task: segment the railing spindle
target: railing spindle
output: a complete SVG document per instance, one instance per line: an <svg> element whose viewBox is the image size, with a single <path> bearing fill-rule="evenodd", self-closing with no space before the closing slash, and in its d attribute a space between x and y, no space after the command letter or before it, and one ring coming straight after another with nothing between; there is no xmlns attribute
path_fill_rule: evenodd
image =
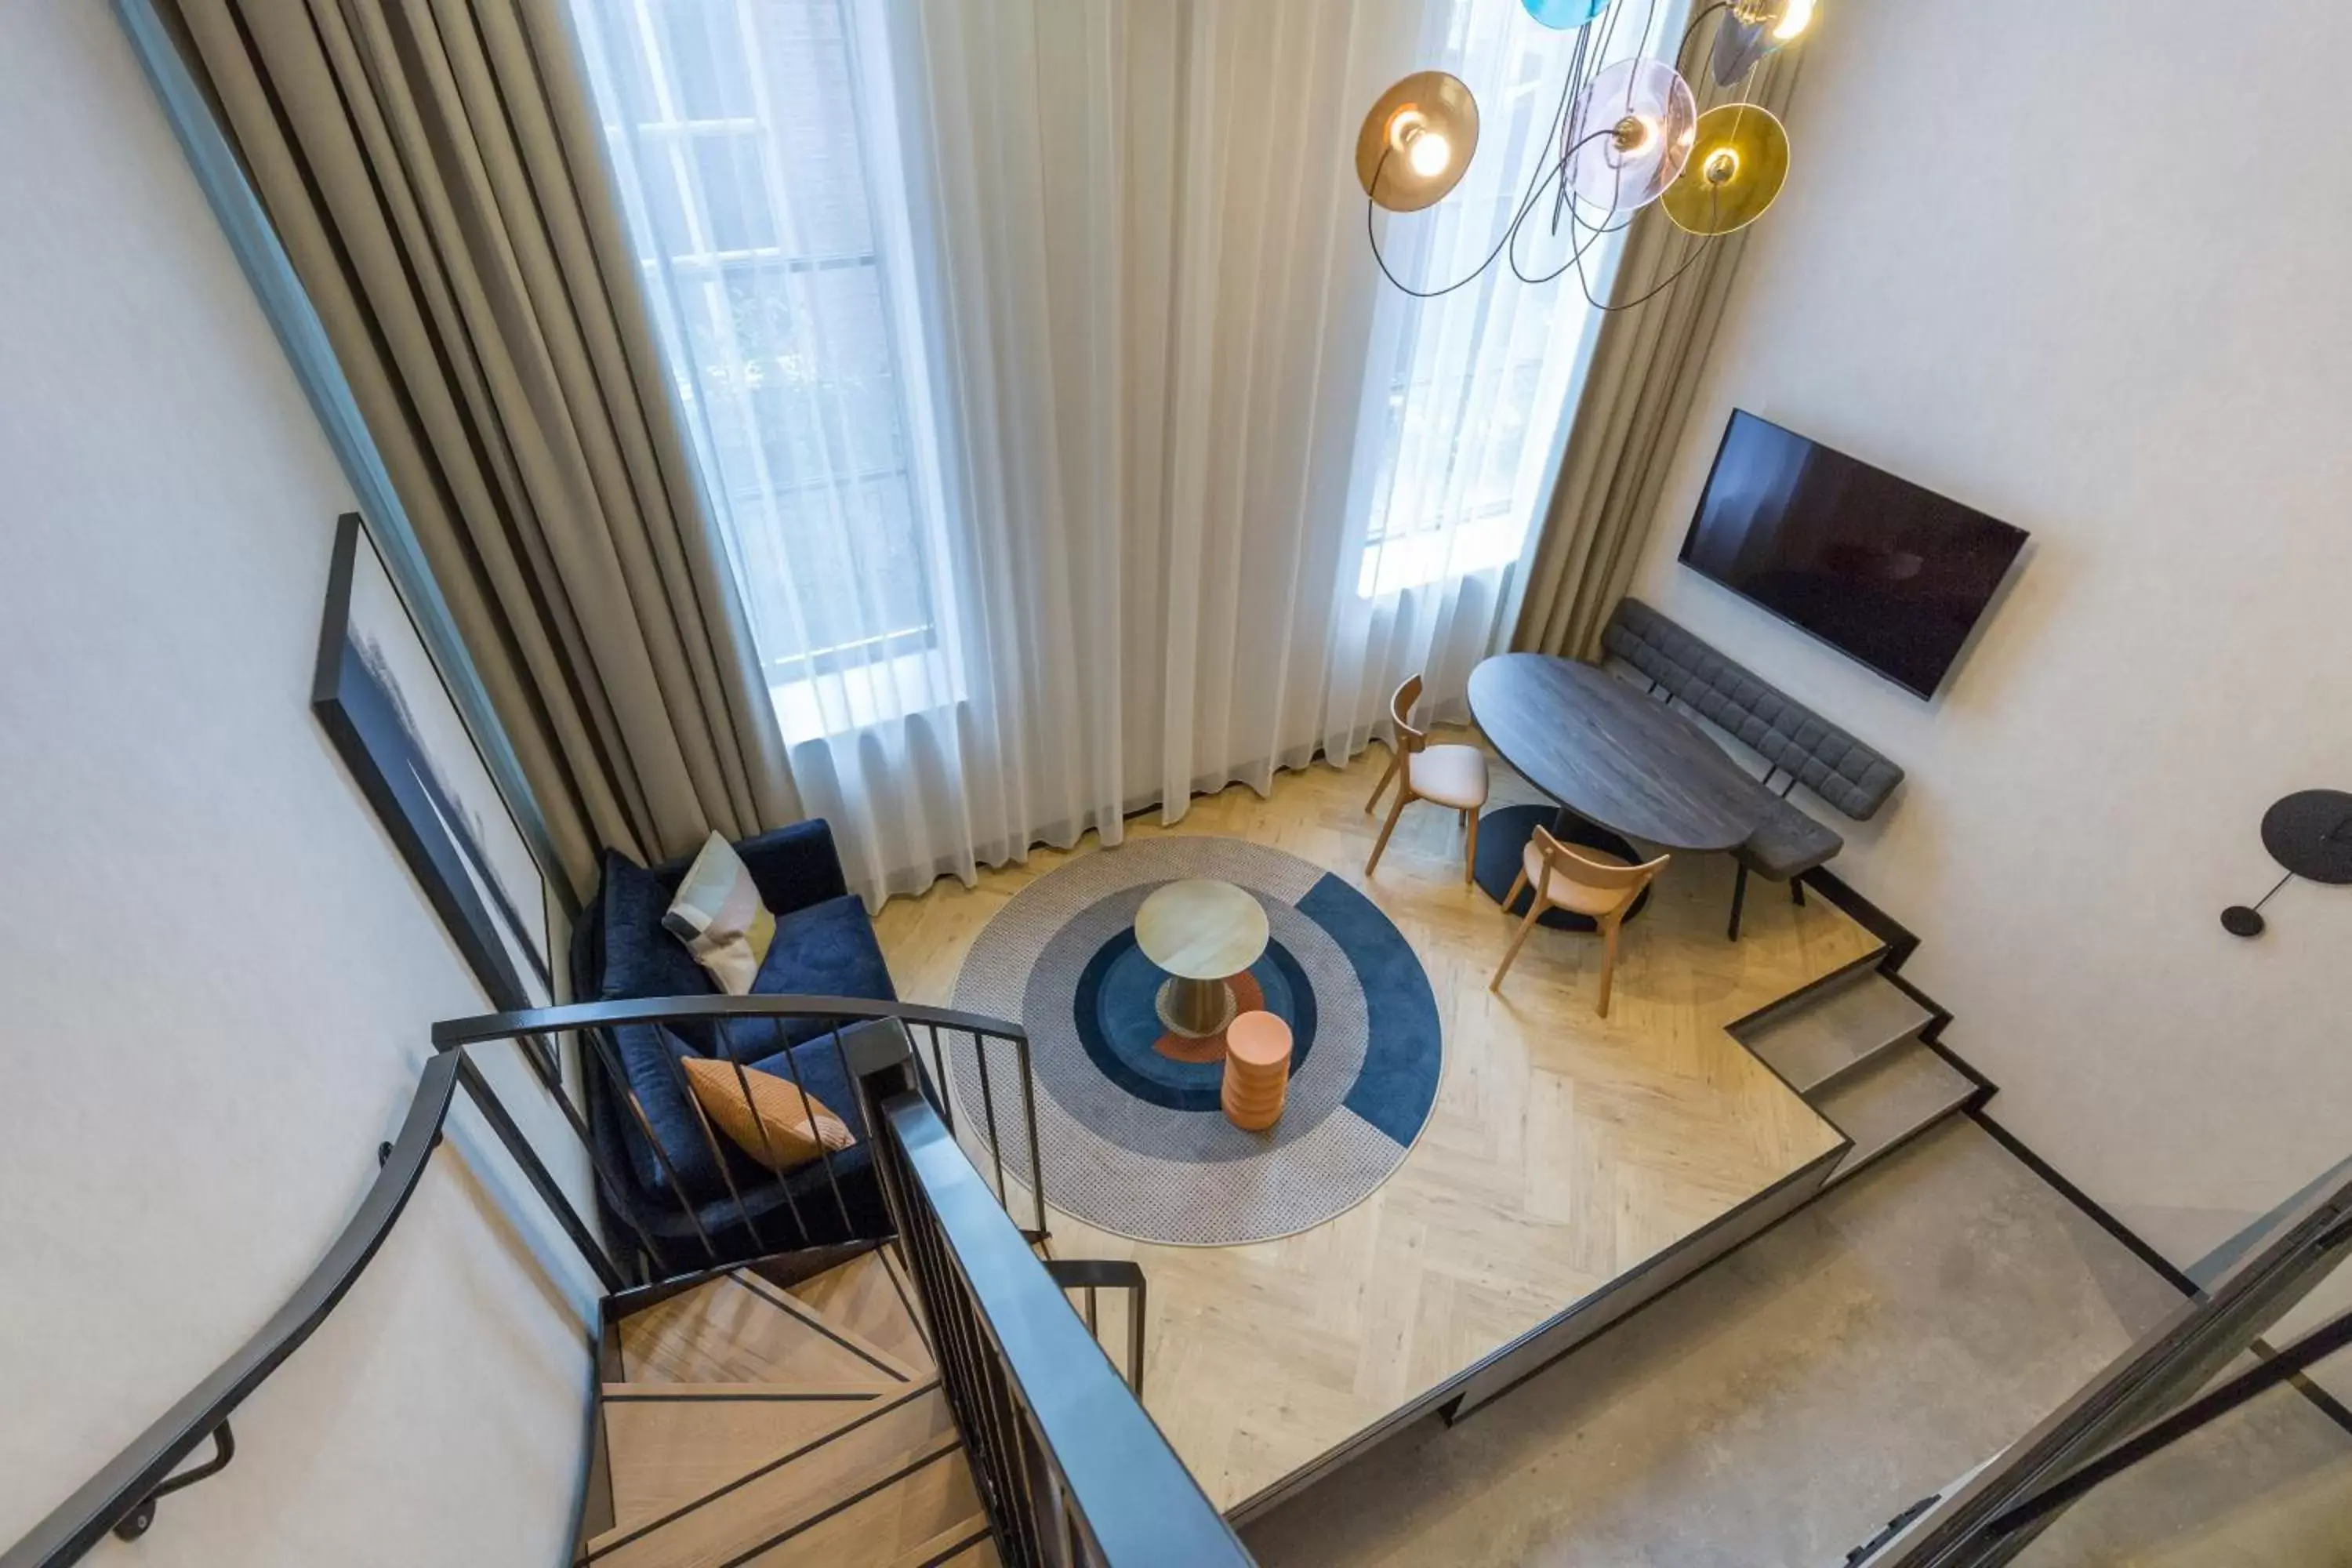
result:
<svg viewBox="0 0 2352 1568"><path fill-rule="evenodd" d="M946 1062L939 1028L936 1024L927 1024L926 1028L931 1043L932 1074L939 1094L939 1102L943 1121L951 1133L955 1129L952 1086Z"/></svg>
<svg viewBox="0 0 2352 1568"><path fill-rule="evenodd" d="M803 1104L804 1121L813 1137L816 1131L814 1111L792 1048L785 1039L781 1019L772 1019L772 1026L787 1073ZM824 1172L842 1223L844 1240L855 1237L856 1226L848 1210L831 1156L821 1137L816 1142ZM874 1139L874 1130L869 1122L867 1132L869 1142ZM804 1232L804 1239L814 1242L814 1237ZM846 1080L855 1088L855 1078Z"/></svg>
<svg viewBox="0 0 2352 1568"><path fill-rule="evenodd" d="M974 1041L988 1140L995 1174L995 1191L1000 1205L1003 1204L1005 1192L1003 1156L991 1083L990 1065L986 1047L986 1037L975 1034Z"/></svg>
<svg viewBox="0 0 2352 1568"><path fill-rule="evenodd" d="M657 1164L688 1223L712 1263L720 1262L719 1251L683 1186L672 1161L622 1068L614 1048L599 1029L583 1031L595 1041L599 1054L607 1070L613 1092L627 1105Z"/></svg>
<svg viewBox="0 0 2352 1568"><path fill-rule="evenodd" d="M936 1362L937 1352L932 1343L932 1331L923 1312L918 1310L916 1304L901 1277L901 1266L893 1264L890 1259L891 1243L885 1242L878 1250L886 1274L889 1277L892 1287L915 1330L919 1340Z"/></svg>
<svg viewBox="0 0 2352 1568"><path fill-rule="evenodd" d="M607 1292L618 1292L626 1285L621 1271L570 1202L478 1067L459 1051L458 1082L551 1215L589 1263Z"/></svg>
<svg viewBox="0 0 2352 1568"><path fill-rule="evenodd" d="M1041 1561L1033 1532L1034 1503L1027 1491L1025 1468L1019 1465L1023 1436L1020 1427L1023 1418L1005 1383L999 1359L984 1355L980 1365L985 1414L995 1432L995 1484L1005 1505L1010 1546L1023 1564Z"/></svg>
<svg viewBox="0 0 2352 1568"><path fill-rule="evenodd" d="M1030 1185L1035 1221L1034 1229L1040 1239L1049 1233L1043 1187L1041 1146L1036 1113L1034 1076L1030 1042L1025 1034L1011 1037L1015 1047L1020 1083L1023 1095L1029 1150L1031 1173Z"/></svg>
<svg viewBox="0 0 2352 1568"><path fill-rule="evenodd" d="M1129 1293L1129 1379L1131 1391L1139 1404L1143 1398L1148 1292L1146 1279L1139 1273Z"/></svg>
<svg viewBox="0 0 2352 1568"><path fill-rule="evenodd" d="M785 1172L777 1157L770 1133L754 1100L747 1072L740 1061L730 1055L728 1058L734 1071L748 1116L758 1130L768 1169L774 1176L796 1230L803 1245L812 1238ZM813 1142L818 1141L815 1127L803 1121Z"/></svg>
<svg viewBox="0 0 2352 1568"><path fill-rule="evenodd" d="M549 1090L562 1110L567 1122L589 1160L590 1165L611 1201L613 1209L635 1235L644 1252L665 1272L669 1265L626 1197L627 1189L609 1168L585 1121L559 1083ZM591 1068L584 1058L582 1065L583 1076Z"/></svg>
<svg viewBox="0 0 2352 1568"><path fill-rule="evenodd" d="M667 1067L674 1085L693 1116L709 1156L750 1237L761 1253L768 1250L763 1237L743 1198L716 1133L677 1058L666 1043L657 1041L661 1047L658 1053ZM722 1035L719 1038L722 1055L726 1054L726 1043Z"/></svg>

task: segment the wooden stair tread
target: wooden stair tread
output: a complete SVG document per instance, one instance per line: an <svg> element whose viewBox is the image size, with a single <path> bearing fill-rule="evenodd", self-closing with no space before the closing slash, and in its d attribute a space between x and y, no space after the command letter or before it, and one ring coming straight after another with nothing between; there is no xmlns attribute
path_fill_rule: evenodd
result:
<svg viewBox="0 0 2352 1568"><path fill-rule="evenodd" d="M631 1384L664 1383L698 1384L761 1383L793 1385L835 1385L876 1378L904 1384L919 1381L926 1373L837 1324L764 1279L732 1272L632 1314L618 1325L625 1380Z"/></svg>
<svg viewBox="0 0 2352 1568"><path fill-rule="evenodd" d="M1815 1102L1817 1110L1852 1140L1853 1146L1830 1179L1842 1180L1927 1126L1965 1107L1977 1086L1929 1047L1913 1039L1883 1053L1855 1072L1842 1078Z"/></svg>
<svg viewBox="0 0 2352 1568"><path fill-rule="evenodd" d="M908 1550L890 1562L889 1568L976 1568L999 1562L985 1512L976 1508L972 1513Z"/></svg>
<svg viewBox="0 0 2352 1568"><path fill-rule="evenodd" d="M940 1456L961 1447L961 1437L938 1384L923 1384L874 1403L814 1447L786 1447L740 1469L736 1481L649 1521L614 1526L588 1543L588 1561L604 1568L719 1568L911 1466L964 1472L961 1453ZM908 1532L877 1527L880 1511L862 1504L855 1509L870 1535L887 1536L890 1552L924 1539L977 1505L950 1508L951 1492L934 1481L912 1487L900 1496L909 1506ZM850 1559L807 1555L820 1533L831 1539L835 1520L826 1519L783 1543L796 1555L776 1560L845 1563Z"/></svg>
<svg viewBox="0 0 2352 1568"><path fill-rule="evenodd" d="M856 1420L890 1398L898 1386L869 1382L861 1386L788 1390L778 1384L608 1384L603 1411L614 1530L624 1532L714 1491L783 1453L805 1447Z"/></svg>
<svg viewBox="0 0 2352 1568"><path fill-rule="evenodd" d="M982 1512L966 1453L959 1444L919 1468L899 1467L906 1474L750 1562L764 1568L791 1568L820 1563L826 1568L900 1568L937 1562L954 1540L942 1542L921 1556L911 1554L938 1540L943 1528ZM943 1561L961 1568L983 1560L968 1551Z"/></svg>
<svg viewBox="0 0 2352 1568"><path fill-rule="evenodd" d="M1807 1096L1830 1080L1857 1068L1859 1064L1916 1036L1932 1019L1928 1010L1874 969L1863 969L1845 981L1753 1027L1738 1031L1742 1042Z"/></svg>
<svg viewBox="0 0 2352 1568"><path fill-rule="evenodd" d="M812 1308L840 1331L887 1356L919 1376L930 1374L936 1365L912 1314L913 1288L901 1268L894 1275L895 1261L878 1248L790 1288L789 1294Z"/></svg>
<svg viewBox="0 0 2352 1568"><path fill-rule="evenodd" d="M763 1382L686 1384L667 1382L608 1383L602 1385L603 1396L609 1401L638 1403L765 1399L778 1401L887 1396L904 1390L904 1384L871 1372L864 1376L802 1380L790 1384Z"/></svg>

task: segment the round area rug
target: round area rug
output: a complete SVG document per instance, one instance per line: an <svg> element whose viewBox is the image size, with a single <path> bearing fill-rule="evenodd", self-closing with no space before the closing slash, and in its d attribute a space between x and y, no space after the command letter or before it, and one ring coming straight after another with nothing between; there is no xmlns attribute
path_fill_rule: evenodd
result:
<svg viewBox="0 0 2352 1568"><path fill-rule="evenodd" d="M1401 1164L1427 1121L1442 1074L1442 1045L1436 1005L1423 968L1396 925L1348 883L1292 855L1241 839L1178 836L1139 840L1078 858L1026 887L982 931L959 973L954 1007L1021 1021L1031 1037L1045 1193L1050 1204L1101 1229L1146 1241L1222 1246L1276 1238L1316 1226L1366 1198ZM1271 933L1263 958L1233 984L1241 1005L1273 1012L1291 1026L1294 1044L1286 1107L1267 1132L1243 1131L1221 1111L1222 1047L1173 1035L1154 1005L1165 974L1142 955L1133 931L1137 910L1157 888L1185 878L1222 880L1248 890L1265 910ZM961 1135L988 1158L979 1057L969 1037L957 1037L947 1054ZM1029 1166L1010 1052L992 1054L989 1084L1008 1175Z"/></svg>

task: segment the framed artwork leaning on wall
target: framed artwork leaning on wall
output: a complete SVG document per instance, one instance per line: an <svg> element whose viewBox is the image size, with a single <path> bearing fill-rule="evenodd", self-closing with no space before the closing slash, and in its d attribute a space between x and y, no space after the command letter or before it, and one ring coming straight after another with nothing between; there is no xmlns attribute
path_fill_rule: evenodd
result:
<svg viewBox="0 0 2352 1568"><path fill-rule="evenodd" d="M545 881L520 826L499 790L358 512L338 518L311 700L313 710L496 1010L509 1011L550 1005L553 998ZM545 1041L534 1041L533 1064L552 1083L556 1061Z"/></svg>

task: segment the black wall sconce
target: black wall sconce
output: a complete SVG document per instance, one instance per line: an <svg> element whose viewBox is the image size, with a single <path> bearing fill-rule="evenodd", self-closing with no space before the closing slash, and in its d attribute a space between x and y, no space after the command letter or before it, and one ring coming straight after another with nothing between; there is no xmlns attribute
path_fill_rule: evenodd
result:
<svg viewBox="0 0 2352 1568"><path fill-rule="evenodd" d="M2295 878L2327 884L2352 884L2352 792L2314 788L2291 794L2275 802L2263 816L2261 833L2264 847L2286 871L2278 883L2252 905L2231 905L2222 911L2220 923L2231 935L2249 938L2261 934L2267 926L2260 909L2278 891Z"/></svg>

